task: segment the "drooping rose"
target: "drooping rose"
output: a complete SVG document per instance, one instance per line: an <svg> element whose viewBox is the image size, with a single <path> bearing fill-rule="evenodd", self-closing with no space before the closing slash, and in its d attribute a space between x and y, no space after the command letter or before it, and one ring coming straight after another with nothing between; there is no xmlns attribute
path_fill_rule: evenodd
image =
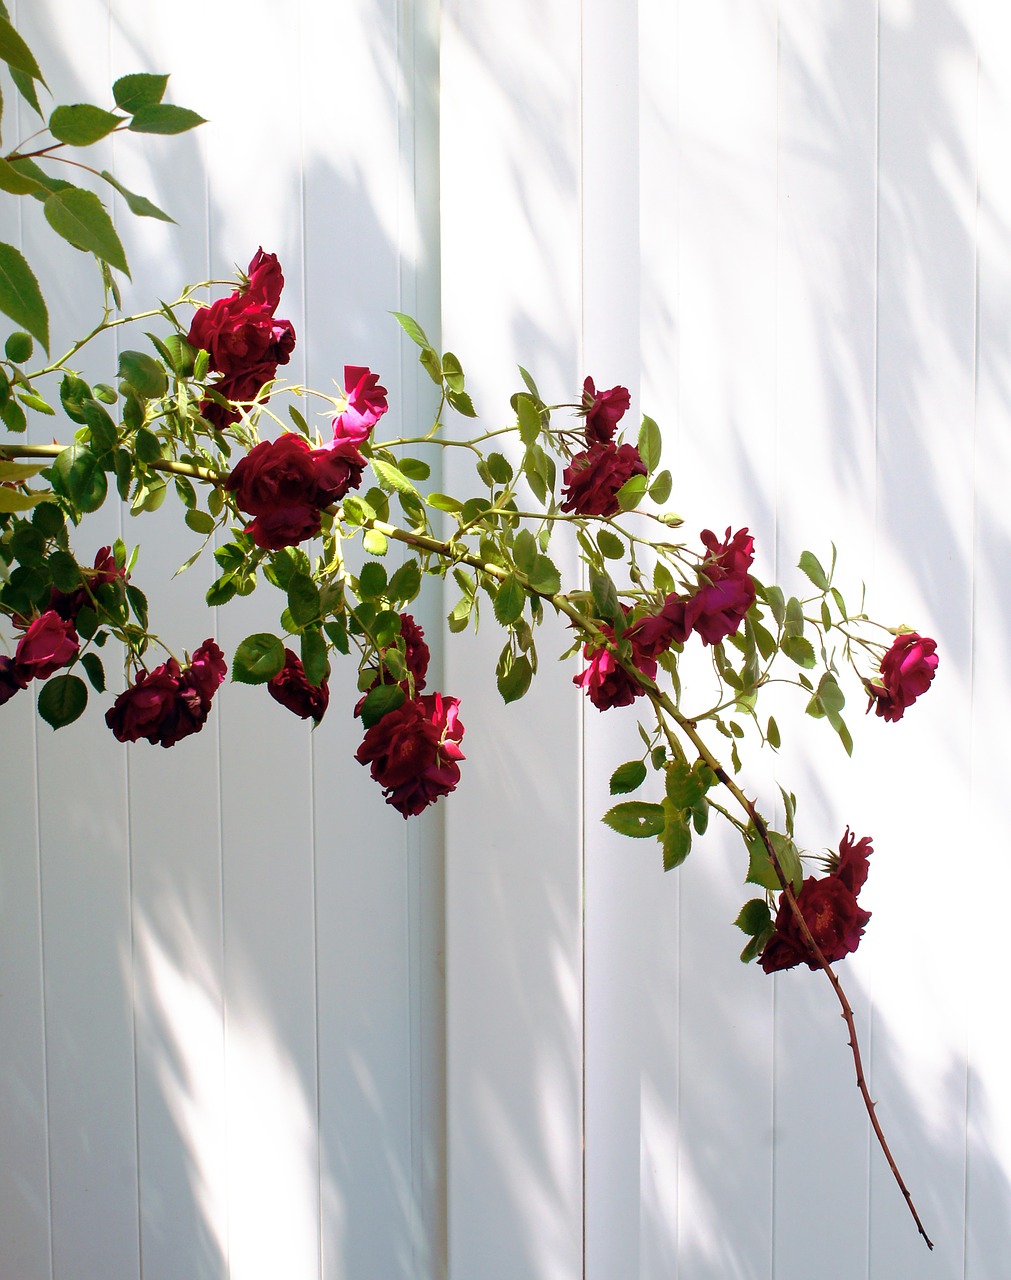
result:
<svg viewBox="0 0 1011 1280"><path fill-rule="evenodd" d="M111 547L105 546L99 549L95 556L93 569L83 571L92 595L99 586L113 582L118 578L128 579L126 570L117 567ZM66 620L74 623L81 608L90 603L90 597L88 589L83 584L72 592L66 593L53 588L50 596L49 607Z"/></svg>
<svg viewBox="0 0 1011 1280"><path fill-rule="evenodd" d="M0 707L8 701L18 692L26 687L27 681L20 673L14 660L4 654L0 658Z"/></svg>
<svg viewBox="0 0 1011 1280"><path fill-rule="evenodd" d="M386 800L406 818L420 813L429 805L454 790L460 778L459 761L465 759L459 747L465 729L458 717L458 699L436 693L405 700L400 706L389 712L367 730L355 757L360 763L369 765L371 775L383 789Z"/></svg>
<svg viewBox="0 0 1011 1280"><path fill-rule="evenodd" d="M710 553L698 570L700 588L686 603L686 618L705 644L716 644L736 633L756 598L755 586L748 572L753 560L753 539L745 528L732 535L729 527L721 544L711 530L703 530L700 538Z"/></svg>
<svg viewBox="0 0 1011 1280"><path fill-rule="evenodd" d="M873 706L876 714L890 722L898 721L917 698L926 692L935 675L939 660L936 651L936 642L915 632L899 634L881 661L881 683L866 683L870 699L868 710Z"/></svg>
<svg viewBox="0 0 1011 1280"><path fill-rule="evenodd" d="M329 702L328 682L325 678L318 687L311 685L306 677L301 660L292 650L285 648L285 664L281 671L267 683L269 695L281 705L303 719L312 718L316 724L320 723L327 709Z"/></svg>
<svg viewBox="0 0 1011 1280"><path fill-rule="evenodd" d="M566 512L575 512L581 515L607 518L618 513L620 508L617 498L618 491L634 475L647 475L647 470L637 449L628 443L617 446L609 441L595 444L587 451L575 454L563 474L563 498L561 509Z"/></svg>
<svg viewBox="0 0 1011 1280"><path fill-rule="evenodd" d="M142 739L167 748L202 729L207 720L214 694L223 680L227 670L221 650L211 638L194 651L190 664L183 669L174 657L150 671L142 670L132 685L119 695L105 717L108 726L120 742L135 742Z"/></svg>
<svg viewBox="0 0 1011 1280"><path fill-rule="evenodd" d="M318 486L318 501L321 506L328 506L338 501L352 488L360 487L366 462L353 441L335 439L330 445L312 451Z"/></svg>
<svg viewBox="0 0 1011 1280"><path fill-rule="evenodd" d="M871 837L863 837L857 842L848 827L840 843L837 864L833 873L855 896L859 894L866 880L869 868L868 859L873 852Z"/></svg>
<svg viewBox="0 0 1011 1280"><path fill-rule="evenodd" d="M585 438L588 447L612 440L618 423L630 406L630 393L625 387L617 386L606 391L597 392L592 378L588 377L584 380L582 403L585 416Z"/></svg>
<svg viewBox="0 0 1011 1280"><path fill-rule="evenodd" d="M260 442L235 466L225 483L225 488L235 494L237 506L256 518L245 528L258 546L273 550L294 545L317 534L321 526L320 509L329 503L329 489L321 493L318 476L320 465L307 441L301 436L285 432L277 440Z"/></svg>
<svg viewBox="0 0 1011 1280"><path fill-rule="evenodd" d="M867 860L873 851L869 836L856 842L848 827L839 847L839 858L835 868L827 877L805 877L797 899L804 921L827 961L834 962L856 950L871 915L858 906L857 896L867 877ZM814 970L820 966L807 946L785 894L781 894L773 935L760 955L760 964L767 973L792 968L803 962Z"/></svg>
<svg viewBox="0 0 1011 1280"><path fill-rule="evenodd" d="M584 690L593 705L602 711L616 707L629 705L638 697L645 693L645 689L621 663L611 648L605 644L595 648L588 642L584 647L584 655L589 664L583 672L573 678L573 683ZM637 643L636 623L625 632L625 638L631 642L633 665L651 679L655 679L657 668L655 659ZM614 642L614 629L608 624L601 624L600 630L609 642Z"/></svg>
<svg viewBox="0 0 1011 1280"><path fill-rule="evenodd" d="M75 658L79 650L79 640L72 623L64 619L52 608L43 613L31 623L16 646L14 661L19 673L25 680L46 678Z"/></svg>
<svg viewBox="0 0 1011 1280"><path fill-rule="evenodd" d="M366 367L345 365L344 369L345 389L348 403L345 409L333 419L334 440L360 444L366 439L374 426L388 409L387 390L379 384L379 376Z"/></svg>

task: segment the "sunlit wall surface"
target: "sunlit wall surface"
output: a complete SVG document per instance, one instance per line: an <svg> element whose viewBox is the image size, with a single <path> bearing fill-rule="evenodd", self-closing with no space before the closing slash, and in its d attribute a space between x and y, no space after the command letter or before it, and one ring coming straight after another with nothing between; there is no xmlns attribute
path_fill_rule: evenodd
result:
<svg viewBox="0 0 1011 1280"><path fill-rule="evenodd" d="M347 361L381 370L395 426L424 419L428 382L386 313L407 310L460 357L488 426L504 425L522 363L551 403L575 401L586 373L659 421L685 531L750 527L759 577L800 588L799 552L839 553L838 584L880 618L936 636L942 661L931 693L896 726L869 719L851 695L852 762L823 723L804 722L774 761L745 767L745 787L773 809L777 781L799 794L798 838L813 850L837 844L847 824L875 841L864 901L874 916L858 954L838 966L855 1006L874 1098L937 1250L928 1256L871 1138L828 984L805 969L771 978L738 962L744 864L737 844L714 830L679 872L664 876L655 844L617 838L599 823L613 767L641 752L632 710L599 713L574 690L564 629L545 628L541 674L525 700L503 708L494 690L495 627L439 645L445 603L434 594L421 620L468 731L461 789L420 823L404 824L356 764L355 671L336 668L329 717L314 735L254 688L225 687L206 730L169 751L117 745L94 709L54 735L20 696L0 712L0 1280L896 1280L1005 1280L1011 1248L1011 1074L1002 959L1011 874L1004 826L1011 418L1011 14L988 0L513 0L176 1L18 0L11 8L61 100L106 103L113 79L134 70L172 72L170 95L210 121L179 139L108 139L97 163L170 211L178 226L117 218L134 274L123 304L139 309L204 276L226 277L262 244L286 269L282 306L299 336L290 376L325 389ZM218 615L204 605L210 564L170 577L197 545L172 509L137 522L109 507L85 536L142 542L139 566L157 624L176 651L275 627L277 607L266 588ZM1 214L0 234L38 264L64 339L92 327L101 302L92 265L53 239L34 208ZM112 336L88 358L91 377L111 379L118 349ZM439 483L468 494L474 474L454 455ZM36 127L8 101L2 147ZM34 442L67 425L35 418Z"/></svg>

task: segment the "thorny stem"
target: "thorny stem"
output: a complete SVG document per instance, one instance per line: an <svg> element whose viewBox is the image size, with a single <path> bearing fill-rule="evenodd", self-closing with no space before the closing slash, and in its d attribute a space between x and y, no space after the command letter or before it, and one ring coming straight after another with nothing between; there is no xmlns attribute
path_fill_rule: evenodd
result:
<svg viewBox="0 0 1011 1280"><path fill-rule="evenodd" d="M805 944L833 988L847 1028L858 1089L877 1140L921 1236L930 1250L934 1248L888 1145L866 1082L852 1006L834 970L817 944L799 906L793 887L783 870L765 822L755 806L724 768L698 732L695 722L682 714L664 693L633 666L625 668L637 679L656 709L660 725L675 757L685 759L684 751L666 720L671 718L748 817L763 844ZM443 558L455 564L466 564L493 578L504 579L513 572L463 550L457 543L406 530L377 519L368 519L363 526L378 531L390 539ZM544 592L533 587L524 575L519 575L527 592L549 602L591 638L602 634L596 623L573 606L564 594ZM227 477L210 469L161 459L151 464L156 469L195 478L219 486ZM0 445L0 457L56 457L65 446ZM716 806L739 830L743 825L722 807ZM330 512L339 517L339 507L330 507Z"/></svg>
<svg viewBox="0 0 1011 1280"><path fill-rule="evenodd" d="M805 944L831 984L841 1008L848 1032L856 1076L856 1083L879 1145L916 1224L919 1233L931 1251L934 1246L923 1225L909 1191L893 1157L876 1113L876 1105L871 1098L865 1076L852 1007L838 977L815 940L799 906L792 886L782 868L765 823L754 804L727 773L698 733L694 723L682 715L663 692L646 689L656 708L671 716L697 749L701 757L748 815L765 848Z"/></svg>

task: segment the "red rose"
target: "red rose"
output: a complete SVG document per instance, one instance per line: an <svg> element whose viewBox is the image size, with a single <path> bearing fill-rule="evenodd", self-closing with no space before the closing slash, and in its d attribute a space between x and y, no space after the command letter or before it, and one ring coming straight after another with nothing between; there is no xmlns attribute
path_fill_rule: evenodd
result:
<svg viewBox="0 0 1011 1280"><path fill-rule="evenodd" d="M333 419L334 441L348 441L356 445L367 439L373 427L388 410L387 390L379 384L379 375L373 373L366 367L345 365L344 369L345 389L348 403L345 409Z"/></svg>
<svg viewBox="0 0 1011 1280"><path fill-rule="evenodd" d="M6 656L0 656L0 707L8 701L18 692L26 687L27 680L19 671L14 661Z"/></svg>
<svg viewBox="0 0 1011 1280"><path fill-rule="evenodd" d="M936 651L936 642L915 632L899 634L881 661L882 684L867 683L870 700L868 711L872 705L877 715L892 723L901 719L905 709L927 690L933 679L939 661Z"/></svg>
<svg viewBox="0 0 1011 1280"><path fill-rule="evenodd" d="M797 902L808 928L827 961L834 962L856 950L871 915L857 904L857 896L867 877L868 865L867 860L873 851L869 836L855 842L848 827L839 847L839 856L836 867L828 876L804 878ZM775 933L762 952L759 963L767 973L792 968L803 962L814 970L820 966L808 949L786 895L782 893L775 923Z"/></svg>
<svg viewBox="0 0 1011 1280"><path fill-rule="evenodd" d="M184 738L201 730L207 719L213 696L223 679L227 670L221 650L212 639L207 639L194 653L190 665L182 670L174 657L151 671L140 671L135 682L119 695L105 717L107 725L120 742L135 742L141 739L168 748Z"/></svg>
<svg viewBox="0 0 1011 1280"><path fill-rule="evenodd" d="M623 667L610 647L601 645L595 649L588 642L584 647L584 655L589 661L589 666L579 675L573 677L573 683L584 689L592 704L602 711L615 707L628 705L646 692L641 683ZM625 631L625 638L632 643L632 660L635 666L651 679L655 679L657 666L652 656L638 644L637 623ZM614 640L613 627L603 623L600 628L602 634L610 641Z"/></svg>
<svg viewBox="0 0 1011 1280"><path fill-rule="evenodd" d="M307 441L300 436L286 432L275 441L264 441L254 447L234 468L225 483L225 489L234 493L237 505L256 518L245 528L258 546L274 550L294 545L318 533L321 527L320 508L329 503L329 491L320 492L317 475L319 464Z"/></svg>
<svg viewBox="0 0 1011 1280"><path fill-rule="evenodd" d="M335 440L329 445L311 452L316 470L319 502L321 506L328 506L338 501L352 488L360 487L366 461L352 440Z"/></svg>
<svg viewBox="0 0 1011 1280"><path fill-rule="evenodd" d="M586 516L609 517L618 513L620 509L616 494L633 475L647 475L647 470L636 447L627 443L617 446L609 442L596 443L588 450L574 455L569 466L563 471L563 495L562 510Z"/></svg>
<svg viewBox="0 0 1011 1280"><path fill-rule="evenodd" d="M839 845L839 853L835 869L833 873L854 895L858 895L866 880L868 873L868 859L873 851L871 837L864 837L856 842L848 827Z"/></svg>
<svg viewBox="0 0 1011 1280"><path fill-rule="evenodd" d="M104 545L95 555L93 571L84 570L84 575L90 585L92 594L98 586L112 582L119 578L128 579L127 571L117 567L111 548ZM82 607L90 603L91 598L86 587L82 586L70 593L65 593L53 588L50 597L50 608L58 613L60 617L73 623Z"/></svg>
<svg viewBox="0 0 1011 1280"><path fill-rule="evenodd" d="M406 700L368 729L355 757L361 764L369 764L371 776L382 786L387 801L405 817L417 815L426 807L455 789L460 777L459 763L464 757L458 746L465 730L458 717L458 700L436 693Z"/></svg>
<svg viewBox="0 0 1011 1280"><path fill-rule="evenodd" d="M277 308L284 283L283 273L276 255L265 253L261 245L249 264L247 270L248 284L245 291L245 295L249 301L266 305L272 310Z"/></svg>
<svg viewBox="0 0 1011 1280"><path fill-rule="evenodd" d="M704 530L700 536L710 554L698 570L700 589L685 602L685 619L706 644L716 644L736 633L756 598L755 586L748 572L753 560L753 539L745 528L732 535L728 527L723 544L719 543L711 530Z"/></svg>
<svg viewBox="0 0 1011 1280"><path fill-rule="evenodd" d="M54 609L49 609L32 622L17 645L14 659L19 675L25 679L44 679L72 661L79 651L79 640L71 622L64 619Z"/></svg>
<svg viewBox="0 0 1011 1280"><path fill-rule="evenodd" d="M630 395L628 390L620 385L609 390L597 392L592 378L588 377L584 380L582 403L585 416L585 437L588 448L598 443L604 443L612 440L618 422L630 406Z"/></svg>
<svg viewBox="0 0 1011 1280"><path fill-rule="evenodd" d="M316 724L320 723L329 705L329 688L325 678L318 687L311 685L306 678L301 660L292 650L285 648L285 664L281 671L267 683L269 695L281 705L303 719L312 718Z"/></svg>

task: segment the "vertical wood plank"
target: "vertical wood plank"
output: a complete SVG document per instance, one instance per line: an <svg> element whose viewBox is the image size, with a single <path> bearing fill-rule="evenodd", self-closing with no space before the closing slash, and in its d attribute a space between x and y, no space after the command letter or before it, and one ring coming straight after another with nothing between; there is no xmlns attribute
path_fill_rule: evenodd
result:
<svg viewBox="0 0 1011 1280"><path fill-rule="evenodd" d="M501 638L490 632L456 637L446 656L446 692L460 697L467 758L459 791L446 803L449 1273L452 1278L575 1277L582 1274L581 922L579 728L570 670L552 661L566 643L560 628L545 626L537 640L543 663L535 695L503 709L492 678ZM474 400L489 425L499 420L519 382L515 363L531 368L548 402L572 401L580 383L576 337L579 310L579 5L568 0L543 5L448 4L442 12L442 167L444 335L473 379ZM469 463L446 458L447 486L468 492L474 485ZM571 578L574 560L551 544L565 578Z"/></svg>

